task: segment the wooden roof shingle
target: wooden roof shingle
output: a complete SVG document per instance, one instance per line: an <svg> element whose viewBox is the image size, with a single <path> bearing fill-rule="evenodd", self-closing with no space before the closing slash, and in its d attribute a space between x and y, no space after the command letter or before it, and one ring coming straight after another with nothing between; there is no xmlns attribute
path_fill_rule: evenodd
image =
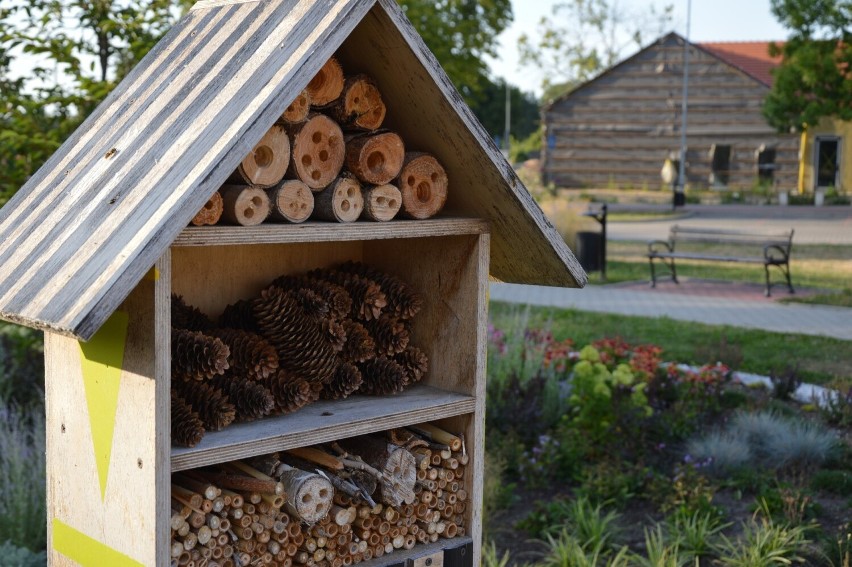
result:
<svg viewBox="0 0 852 567"><path fill-rule="evenodd" d="M585 284L585 273L462 100L394 0L202 0L171 30L0 212L0 318L88 340L122 301L299 92L344 42L357 43L357 59L376 76L390 107L400 107L390 124L416 145L432 150L446 166L452 184L448 210L492 221L492 275L509 282L578 286Z"/></svg>

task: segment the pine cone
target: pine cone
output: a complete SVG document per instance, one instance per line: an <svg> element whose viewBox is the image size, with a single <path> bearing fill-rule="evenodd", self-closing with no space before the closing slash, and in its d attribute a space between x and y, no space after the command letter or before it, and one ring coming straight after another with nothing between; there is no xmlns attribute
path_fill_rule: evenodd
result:
<svg viewBox="0 0 852 567"><path fill-rule="evenodd" d="M317 293L310 289L301 288L290 292L300 305L305 315L316 321L320 321L329 318L330 308L326 301Z"/></svg>
<svg viewBox="0 0 852 567"><path fill-rule="evenodd" d="M275 413L291 413L319 399L319 396L322 386L318 384L310 382L304 379L294 378L285 371L280 371L277 375L272 378L270 384L272 393L274 397L275 409Z"/></svg>
<svg viewBox="0 0 852 567"><path fill-rule="evenodd" d="M218 431L234 422L236 410L234 406L223 392L205 382L188 381L178 382L173 381L172 385L177 394L185 400L198 415L207 431Z"/></svg>
<svg viewBox="0 0 852 567"><path fill-rule="evenodd" d="M373 281L354 274L348 274L337 270L327 269L318 269L309 272L307 276L330 282L343 287L350 295L352 302L352 308L350 312L353 319L368 321L379 317L387 304L387 300L379 285Z"/></svg>
<svg viewBox="0 0 852 567"><path fill-rule="evenodd" d="M402 392L407 383L407 372L403 367L394 361L384 357L377 357L358 366L363 378L363 383L359 389L359 393L370 395L388 395Z"/></svg>
<svg viewBox="0 0 852 567"><path fill-rule="evenodd" d="M344 325L336 320L332 319L326 319L321 322L322 331L324 336L334 351L339 353L343 348L348 339Z"/></svg>
<svg viewBox="0 0 852 567"><path fill-rule="evenodd" d="M230 354L229 348L220 340L202 333L185 330L172 329L172 378L187 380L203 380L208 379L217 374L222 375L229 367L228 358Z"/></svg>
<svg viewBox="0 0 852 567"><path fill-rule="evenodd" d="M425 353L418 348L413 346L409 346L402 352L394 356L394 360L405 369L408 377L407 385L419 382L428 371L428 358Z"/></svg>
<svg viewBox="0 0 852 567"><path fill-rule="evenodd" d="M189 404L172 390L171 397L171 436L173 444L186 447L194 447L202 438L205 432L202 422L197 413L193 411Z"/></svg>
<svg viewBox="0 0 852 567"><path fill-rule="evenodd" d="M214 328L213 322L203 313L195 307L187 304L180 295L172 294L171 299L171 327L178 329L184 329L192 331L204 331Z"/></svg>
<svg viewBox="0 0 852 567"><path fill-rule="evenodd" d="M408 345L410 337L409 331L403 321L395 316L384 314L377 320L367 322L365 325L370 332L375 342L378 355L392 356L405 350Z"/></svg>
<svg viewBox="0 0 852 567"><path fill-rule="evenodd" d="M342 322L346 335L346 341L340 353L340 358L346 361L356 363L360 363L375 357L376 346L375 342L366 327L359 323L350 319L346 319Z"/></svg>
<svg viewBox="0 0 852 567"><path fill-rule="evenodd" d="M229 363L232 374L245 377L254 380L264 380L276 373L279 365L277 350L261 336L250 332L237 329L216 329L208 332L212 336L218 338L229 347L230 351Z"/></svg>
<svg viewBox="0 0 852 567"><path fill-rule="evenodd" d="M240 300L235 303L228 305L225 309L220 318L220 325L225 328L239 329L255 333L259 333L259 328L254 318L252 302L248 300Z"/></svg>
<svg viewBox="0 0 852 567"><path fill-rule="evenodd" d="M272 285L262 292L260 297L253 302L254 315L263 335L277 350L279 357L279 366L289 371L293 375L310 381L323 383L331 378L338 363L335 351L323 332L321 325L305 313L302 304L296 296L306 297L305 289L294 293Z"/></svg>
<svg viewBox="0 0 852 567"><path fill-rule="evenodd" d="M356 274L374 281L379 285L387 300L387 312L391 313L404 320L412 319L422 308L423 300L421 296L412 290L410 286L398 277L386 273L362 263L349 261L338 267L339 270L348 273Z"/></svg>
<svg viewBox="0 0 852 567"><path fill-rule="evenodd" d="M356 366L350 363L342 363L338 367L334 375L329 383L325 385L321 393L321 398L329 400L344 399L359 389L363 381L361 373Z"/></svg>
<svg viewBox="0 0 852 567"><path fill-rule="evenodd" d="M262 385L242 377L226 374L227 375L215 378L210 382L211 386L220 389L234 406L236 410L236 417L238 421L252 421L268 414L273 410L275 404L272 392Z"/></svg>
<svg viewBox="0 0 852 567"><path fill-rule="evenodd" d="M299 289L310 289L319 295L327 303L329 316L340 321L348 316L352 308L352 300L348 293L342 286L320 279L314 278L304 275L286 275L274 280L273 285L289 290L295 291Z"/></svg>

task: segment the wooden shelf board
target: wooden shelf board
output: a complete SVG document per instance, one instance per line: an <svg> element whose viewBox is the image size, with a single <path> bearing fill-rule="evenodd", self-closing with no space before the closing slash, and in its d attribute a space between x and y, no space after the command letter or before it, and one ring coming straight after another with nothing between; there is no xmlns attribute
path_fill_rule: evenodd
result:
<svg viewBox="0 0 852 567"><path fill-rule="evenodd" d="M442 550L451 550L468 544L473 541L471 537L467 536L448 539L439 539L437 542L425 544L418 544L410 550L399 549L390 554L384 555L381 557L358 563L358 567L381 567L389 565L412 565L408 560L414 560L434 554Z"/></svg>
<svg viewBox="0 0 852 567"><path fill-rule="evenodd" d="M472 218L447 217L422 220L397 220L386 222L369 222L339 223L311 221L300 224L263 224L253 227L229 226L191 227L184 229L173 243L175 247L297 243L415 238L488 233L489 229L487 221Z"/></svg>
<svg viewBox="0 0 852 567"><path fill-rule="evenodd" d="M354 396L344 400L316 402L292 414L259 420L255 422L234 424L221 431L207 433L199 444L192 448L171 447L171 471L175 472L282 450L315 444L473 412L475 408L475 399L470 396L454 393L423 385L417 385L398 395L379 398L366 396Z"/></svg>

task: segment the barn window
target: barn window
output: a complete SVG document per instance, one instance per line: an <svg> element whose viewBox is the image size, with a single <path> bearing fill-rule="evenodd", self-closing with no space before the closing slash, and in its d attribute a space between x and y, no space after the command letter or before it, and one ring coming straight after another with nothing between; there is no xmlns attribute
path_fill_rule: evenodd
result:
<svg viewBox="0 0 852 567"><path fill-rule="evenodd" d="M775 147L764 144L759 147L755 153L758 179L761 183L765 182L770 183L773 181L776 164L775 165L777 151Z"/></svg>
<svg viewBox="0 0 852 567"><path fill-rule="evenodd" d="M727 186L730 176L730 172L731 166L730 162L731 154L731 145L712 144L710 151L711 171L709 181L710 185Z"/></svg>

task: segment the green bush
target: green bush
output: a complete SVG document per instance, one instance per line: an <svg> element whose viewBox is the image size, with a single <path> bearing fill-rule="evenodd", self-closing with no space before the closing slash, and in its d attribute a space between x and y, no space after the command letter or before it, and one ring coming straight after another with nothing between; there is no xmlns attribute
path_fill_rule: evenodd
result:
<svg viewBox="0 0 852 567"><path fill-rule="evenodd" d="M43 404L44 390L43 333L12 324L0 323L0 404L13 404L26 407Z"/></svg>
<svg viewBox="0 0 852 567"><path fill-rule="evenodd" d="M811 487L815 490L820 490L843 496L852 497L852 471L846 470L820 470L815 473L811 479Z"/></svg>
<svg viewBox="0 0 852 567"><path fill-rule="evenodd" d="M47 559L45 551L34 552L24 547L18 547L9 541L0 544L0 563L5 567L43 567L47 565Z"/></svg>
<svg viewBox="0 0 852 567"><path fill-rule="evenodd" d="M737 539L730 539L722 533L717 549L718 564L729 567L768 567L798 563L803 564L807 561L803 553L806 547L811 542L807 539L805 528L801 526L791 527L774 524L771 520L764 519L744 524L742 533Z"/></svg>

